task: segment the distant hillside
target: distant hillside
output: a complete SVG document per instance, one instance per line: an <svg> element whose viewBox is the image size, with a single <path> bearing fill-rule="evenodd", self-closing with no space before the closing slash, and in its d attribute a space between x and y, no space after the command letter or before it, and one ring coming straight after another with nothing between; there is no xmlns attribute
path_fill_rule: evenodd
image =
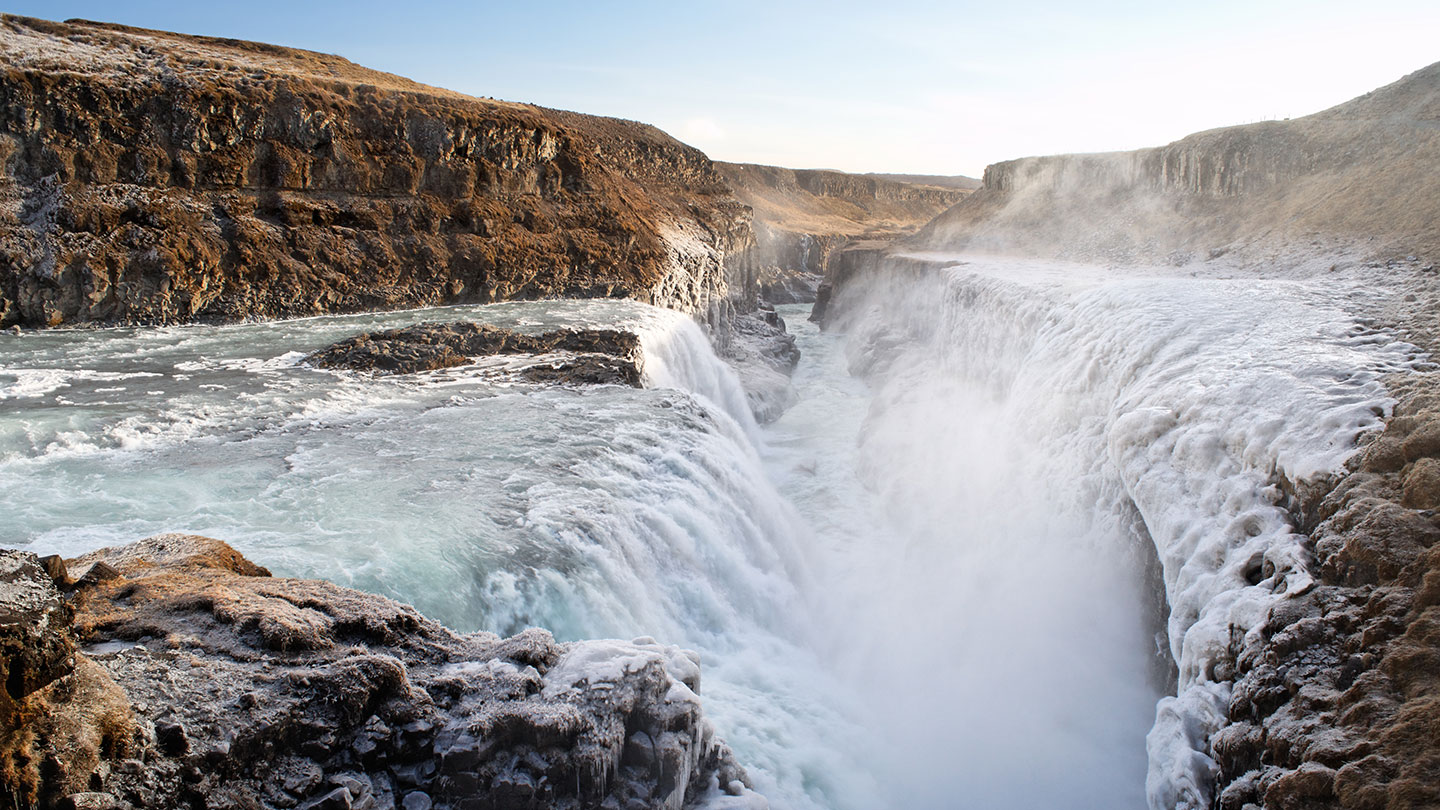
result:
<svg viewBox="0 0 1440 810"><path fill-rule="evenodd" d="M1265 251L1284 246L1310 248L1350 245L1372 253L1403 251L1435 253L1440 247L1440 62L1368 94L1312 116L1205 131L1164 146L1131 152L1022 158L988 166L982 188L927 225L915 243L937 247L1014 251L1116 261L1180 260L1233 250Z"/></svg>
<svg viewBox="0 0 1440 810"><path fill-rule="evenodd" d="M779 303L811 300L830 253L852 240L889 240L910 234L969 192L930 183L924 185L894 180L877 175L856 175L828 170L794 170L766 165L715 163L741 202L752 208L762 295ZM924 178L953 181L958 178Z"/></svg>
<svg viewBox="0 0 1440 810"><path fill-rule="evenodd" d="M982 181L978 179L959 175L954 176L903 174L867 173L863 176L907 184L951 189L965 191L972 191L982 187Z"/></svg>

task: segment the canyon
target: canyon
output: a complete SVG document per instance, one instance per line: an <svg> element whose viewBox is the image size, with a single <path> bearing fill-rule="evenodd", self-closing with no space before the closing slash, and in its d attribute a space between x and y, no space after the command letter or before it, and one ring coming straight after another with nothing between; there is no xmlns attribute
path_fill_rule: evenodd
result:
<svg viewBox="0 0 1440 810"><path fill-rule="evenodd" d="M904 289L934 290L944 277L964 278L974 256L1005 255L1105 264L1122 279L1127 272L1197 279L1254 279L1253 293L1280 302L1288 283L1349 285L1356 273L1368 274L1353 331L1386 343L1393 336L1432 355L1438 347L1433 317L1440 305L1435 267L1440 184L1431 168L1439 161L1440 65L1432 65L1361 97L1308 117L1208 131L1159 147L1132 152L1023 158L988 166L982 187L897 246L856 246L834 257L815 316L838 327L886 297L899 298L898 313L933 306ZM1151 807L1429 807L1440 801L1435 629L1440 618L1431 591L1440 580L1431 435L1436 426L1434 365L1393 370L1385 379L1395 398L1383 428L1360 432L1361 450L1327 469L1301 474L1272 459L1267 472L1300 543L1297 567L1308 582L1252 617L1231 608L1208 672L1181 672L1180 689L1214 694L1203 711L1163 700L1151 740ZM1177 783L1153 769L1166 722L1189 739L1195 773ZM1175 582L1159 536L1169 608L1176 609ZM1151 533L1166 523L1145 505L1131 486ZM1280 570L1269 551L1250 583ZM880 334L881 346L892 348L915 338ZM1148 440L1163 446L1174 428L1161 428ZM1286 313L1241 327L1257 332ZM1174 652L1205 644L1186 635Z"/></svg>
<svg viewBox="0 0 1440 810"><path fill-rule="evenodd" d="M721 163L645 124L455 94L310 51L97 23L0 17L0 327L0 488L13 521L0 529L0 804L43 807L506 808L560 807L845 810L904 807L1418 808L1440 801L1440 392L1435 383L1440 303L1440 64L1314 116L1214 130L1135 152L1021 158L991 165L980 180Z"/></svg>

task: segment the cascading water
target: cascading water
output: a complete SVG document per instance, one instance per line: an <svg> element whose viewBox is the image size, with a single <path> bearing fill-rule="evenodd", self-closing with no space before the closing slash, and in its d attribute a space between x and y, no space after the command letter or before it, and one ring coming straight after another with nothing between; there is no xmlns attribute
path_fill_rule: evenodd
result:
<svg viewBox="0 0 1440 810"><path fill-rule="evenodd" d="M896 733L926 740L910 761L917 806L1140 807L1142 780L1152 808L1208 807L1214 774L1206 739L1223 722L1235 656L1255 638L1269 604L1310 586L1302 539L1291 529L1278 480L1303 481L1336 470L1392 404L1378 378L1422 363L1415 348L1358 325L1352 310L1365 305L1373 279L1327 276L1286 279L1176 277L1159 270L1117 276L1099 268L975 258L945 270L941 257L912 257L908 265L846 290L840 327L850 335L853 366L870 372L879 387L862 438L861 464L899 540L890 548L868 545L867 580L887 583L890 618L881 647L923 654L926 689L886 695L882 715L896 721ZM1157 554L1169 614L1161 644L1178 665L1178 691L1154 704L1144 674L1155 669L1143 610L1145 558ZM940 780L918 782L957 757L969 764Z"/></svg>
<svg viewBox="0 0 1440 810"><path fill-rule="evenodd" d="M1096 269L979 261L916 281L847 289L841 337L819 333L791 308L804 358L795 378L801 401L772 426L756 427L738 385L690 319L630 302L542 302L233 326L34 333L0 340L0 486L6 510L0 544L68 554L180 529L220 537L282 575L317 576L397 597L460 629L546 626L563 638L653 636L703 653L706 709L774 808L1139 807L1166 806L1202 803L1209 771L1202 744L1226 696L1219 665L1272 599L1306 584L1304 563L1271 481L1333 470L1389 403L1376 375L1414 361L1411 348L1355 331L1344 302L1362 293L1361 280L1277 281L1103 276ZM515 382L507 358L411 377L373 378L299 366L302 353L363 330L467 317L519 328L626 325L643 333L647 388L556 389ZM1146 571L1157 566L1172 609L1167 628L1152 610ZM1167 697L1163 656L1179 662L1179 695Z"/></svg>

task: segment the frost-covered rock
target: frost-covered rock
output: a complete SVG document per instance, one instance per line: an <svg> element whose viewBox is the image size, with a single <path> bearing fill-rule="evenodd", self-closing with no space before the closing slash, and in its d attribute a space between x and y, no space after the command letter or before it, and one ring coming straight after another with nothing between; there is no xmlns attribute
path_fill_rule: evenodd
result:
<svg viewBox="0 0 1440 810"><path fill-rule="evenodd" d="M74 736L87 722L84 695L57 689L36 707L44 717L72 718L66 723L34 723L30 767L52 760L63 777L25 780L6 775L0 795L49 807L83 791L108 793L119 806L164 808L181 806L451 808L685 807L731 794L752 801L745 775L701 713L698 656L650 640L559 643L545 630L531 629L506 640L489 633L456 634L399 602L317 581L274 578L219 541L190 535L163 535L81 557L75 564L109 563L119 576L75 586L75 626L91 681L119 691L134 717L101 735Z"/></svg>

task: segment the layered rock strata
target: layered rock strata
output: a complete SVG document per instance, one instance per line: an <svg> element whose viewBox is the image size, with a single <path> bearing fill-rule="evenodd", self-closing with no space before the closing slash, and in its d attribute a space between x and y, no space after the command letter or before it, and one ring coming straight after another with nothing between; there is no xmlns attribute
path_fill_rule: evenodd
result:
<svg viewBox="0 0 1440 810"><path fill-rule="evenodd" d="M631 297L723 322L733 309L749 310L755 293L748 214L704 155L645 125L464 96L362 68L338 57L255 43L171 34L82 21L61 24L4 15L0 27L0 325L214 322L544 297Z"/></svg>
<svg viewBox="0 0 1440 810"><path fill-rule="evenodd" d="M0 800L8 806L70 807L363 808L687 807L706 794L748 796L744 774L703 717L698 696L700 669L695 654L647 640L558 643L545 631L532 629L505 640L489 633L457 634L388 599L316 581L274 578L218 540L186 535L164 535L68 561L70 570L87 572L80 581L58 580L74 610L73 628L62 614L38 630L56 651L78 641L79 653L46 655L48 678L27 679L14 699L22 722L0 729ZM23 611L62 603L56 587L29 553L0 551L0 570L21 573L25 595L19 595L10 573L0 596ZM23 653L9 645L0 650L11 673L36 671Z"/></svg>

